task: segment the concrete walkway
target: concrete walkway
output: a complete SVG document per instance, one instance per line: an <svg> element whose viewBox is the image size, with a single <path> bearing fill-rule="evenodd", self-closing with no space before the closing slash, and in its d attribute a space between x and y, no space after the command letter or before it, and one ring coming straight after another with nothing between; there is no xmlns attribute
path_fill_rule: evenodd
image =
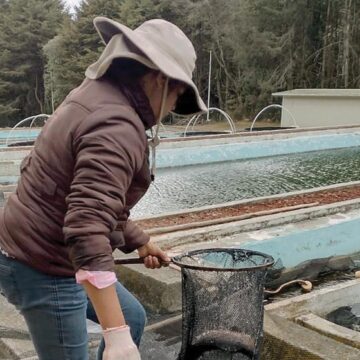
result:
<svg viewBox="0 0 360 360"><path fill-rule="evenodd" d="M23 319L12 305L8 304L4 297L0 295L0 359L20 359L33 360L33 357L36 355L26 327L26 325Z"/></svg>
<svg viewBox="0 0 360 360"><path fill-rule="evenodd" d="M360 358L360 351L349 344L345 344L325 335L321 332L315 331L283 317L281 303L268 305L265 313L264 330L265 339L261 359L266 360L275 360L302 359L306 358L320 360L356 360ZM2 325L0 329L0 360L38 360L21 317L13 308L5 303L4 299L0 296L0 321ZM181 349L181 316L175 316L148 326L144 334L140 350L142 360L176 360ZM96 346L99 340L99 334L90 326L94 332L91 336L89 360L96 360ZM313 293L300 296L298 303L302 298L317 298L316 294L320 294L330 290L320 290ZM292 305L292 299L288 299L283 302L288 303L291 311L297 307ZM316 307L321 306L321 302ZM315 301L315 305L319 302Z"/></svg>
<svg viewBox="0 0 360 360"><path fill-rule="evenodd" d="M12 305L8 304L4 297L0 295L0 360L38 360L24 320L18 312ZM166 321L161 321L161 327L156 323L148 327L143 337L140 351L141 351L142 360L175 360L181 345L181 321L180 320L166 325ZM88 327L89 336L90 340L89 345L90 360L96 360L97 347L100 339L99 329L89 322Z"/></svg>

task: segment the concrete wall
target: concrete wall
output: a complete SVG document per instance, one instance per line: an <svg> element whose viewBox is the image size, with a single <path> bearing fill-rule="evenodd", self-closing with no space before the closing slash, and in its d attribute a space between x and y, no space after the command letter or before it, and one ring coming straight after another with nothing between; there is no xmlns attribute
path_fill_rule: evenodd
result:
<svg viewBox="0 0 360 360"><path fill-rule="evenodd" d="M0 146L0 162L5 161L21 161L24 157L28 155L32 148L33 147L5 147L1 148Z"/></svg>
<svg viewBox="0 0 360 360"><path fill-rule="evenodd" d="M298 126L302 128L310 127L356 125L360 124L360 102L358 97L347 97L307 96L288 96L284 95L283 97L282 104L294 117ZM289 113L283 110L281 117L281 126L284 127L294 126L294 122Z"/></svg>
<svg viewBox="0 0 360 360"><path fill-rule="evenodd" d="M359 207L359 199L339 203L324 205L309 209L302 209L289 212L270 215L225 224L213 225L206 227L153 236L157 243L171 250L175 254L202 248L219 247L235 247L258 251L271 255L276 260L280 259L285 268L292 268L305 261L330 257L350 255L360 252L360 244L358 240L358 236L360 225L360 209L346 210L351 206Z"/></svg>
<svg viewBox="0 0 360 360"><path fill-rule="evenodd" d="M341 128L322 130L304 130L291 133L260 134L255 136L248 136L241 134L236 136L224 137L210 139L206 138L187 141L177 141L161 143L156 153L157 157L156 164L158 168L180 167L189 165L204 164L257 158L298 153L360 146L360 126L349 128ZM0 148L0 183L10 183L14 182L19 174L19 166L22 160L30 151L31 147L10 147L6 148Z"/></svg>
<svg viewBox="0 0 360 360"><path fill-rule="evenodd" d="M176 167L189 165L204 164L219 162L231 161L281 155L340 148L355 147L360 145L360 132L336 134L297 134L297 137L287 138L280 138L275 135L269 139L254 138L252 142L244 141L239 137L238 142L213 145L197 146L192 147L190 146L175 148L164 148L160 147L157 151L156 163L158 168Z"/></svg>
<svg viewBox="0 0 360 360"><path fill-rule="evenodd" d="M212 139L205 139L182 142L169 142L161 143L156 153L156 164L157 168L165 168L174 167L249 159L271 156L282 155L330 149L336 149L360 146L360 127L353 128L333 129L318 131L302 131L289 134L268 134L251 137L239 135L235 137ZM5 177L15 176L19 176L19 166L22 160L30 151L31 147L8 148L0 148L0 182L8 181Z"/></svg>
<svg viewBox="0 0 360 360"><path fill-rule="evenodd" d="M264 327L265 337L262 360L287 360L291 359L332 360L347 360L360 358L360 336L359 332L334 324L322 318L326 314L342 306L348 306L358 303L360 288L359 279L322 288L317 288L311 293L293 297L284 300L271 303L265 306L265 316Z"/></svg>
<svg viewBox="0 0 360 360"><path fill-rule="evenodd" d="M276 259L280 259L286 268L291 268L311 259L319 259L333 256L348 255L356 253L360 251L360 246L358 242L358 236L360 225L359 211L353 211L354 218L347 219L345 215L343 218L336 219L337 215L330 216L326 218L315 219L311 221L313 228L306 228L307 223L292 224L288 225L290 231L286 235L281 234L282 229L277 229L277 231L269 231L263 230L261 234L257 234L264 236L275 236L268 240L246 242L242 244L242 248L263 252L272 256Z"/></svg>

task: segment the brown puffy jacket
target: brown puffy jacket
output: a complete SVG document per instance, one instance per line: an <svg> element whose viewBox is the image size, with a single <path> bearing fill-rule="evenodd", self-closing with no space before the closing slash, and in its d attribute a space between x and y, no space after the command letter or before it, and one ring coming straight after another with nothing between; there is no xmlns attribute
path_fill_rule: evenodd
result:
<svg viewBox="0 0 360 360"><path fill-rule="evenodd" d="M145 193L150 183L146 129L154 125L154 116L146 96L138 86L126 87L116 86L108 80L90 80L86 79L81 86L71 92L64 102L47 122L38 138L29 156L22 162L21 173L16 192L10 196L6 205L0 215L0 248L16 259L46 273L54 275L71 276L80 268L101 271L112 271L114 266L112 251L116 248L129 252L148 242L150 238L128 218L129 211Z"/></svg>

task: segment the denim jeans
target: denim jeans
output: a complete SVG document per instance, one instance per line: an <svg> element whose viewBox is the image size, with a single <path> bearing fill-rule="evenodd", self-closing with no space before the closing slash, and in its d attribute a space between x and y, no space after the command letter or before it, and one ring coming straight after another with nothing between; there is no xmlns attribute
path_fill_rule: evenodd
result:
<svg viewBox="0 0 360 360"><path fill-rule="evenodd" d="M25 265L15 260L4 256L0 253L0 291L23 315L28 326L31 337L40 360L88 360L88 338L86 324L86 318L98 323L94 309L82 286L76 283L75 278L50 276ZM125 319L131 330L131 334L135 343L139 346L146 320L145 310L135 297L124 287L118 282L116 287ZM104 345L102 340L98 353L98 359L102 359Z"/></svg>

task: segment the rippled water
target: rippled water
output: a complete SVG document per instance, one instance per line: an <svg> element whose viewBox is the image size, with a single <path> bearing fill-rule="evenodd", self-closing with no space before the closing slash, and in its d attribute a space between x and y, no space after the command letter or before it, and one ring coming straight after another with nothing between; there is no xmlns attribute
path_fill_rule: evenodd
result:
<svg viewBox="0 0 360 360"><path fill-rule="evenodd" d="M344 149L296 154L231 162L163 169L157 169L156 179L145 196L133 210L132 215L136 217L159 214L159 213L184 209L255 197L264 196L344 182L360 180L360 147Z"/></svg>

